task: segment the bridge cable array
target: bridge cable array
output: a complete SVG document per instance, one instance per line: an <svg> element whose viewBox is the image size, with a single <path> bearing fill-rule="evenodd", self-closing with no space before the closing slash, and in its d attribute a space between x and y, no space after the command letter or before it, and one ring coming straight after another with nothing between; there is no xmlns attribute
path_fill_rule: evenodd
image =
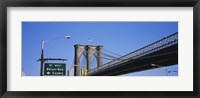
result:
<svg viewBox="0 0 200 98"><path fill-rule="evenodd" d="M100 52L101 51L95 50L97 53L101 53L102 54L102 59L107 60L107 61L104 61L104 63L107 62L118 59L121 57L121 55L115 53L110 51L103 48L103 50L105 50L105 52ZM82 59L80 60L81 61L81 64L85 64L86 62L85 62L85 59ZM84 51L84 52L88 53L87 51ZM82 56L79 57L79 60ZM108 53L106 53L107 51ZM91 59L93 59L91 58ZM92 60L92 61L94 61ZM92 63L92 62L91 63Z"/></svg>
<svg viewBox="0 0 200 98"><path fill-rule="evenodd" d="M105 49L106 48L101 48L104 50L110 53L121 57L122 55L117 54Z"/></svg>

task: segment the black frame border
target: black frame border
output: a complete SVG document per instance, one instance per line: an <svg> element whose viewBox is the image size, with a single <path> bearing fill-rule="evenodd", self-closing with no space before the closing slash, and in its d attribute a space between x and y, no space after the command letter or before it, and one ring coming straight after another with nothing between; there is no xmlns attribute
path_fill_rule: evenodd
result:
<svg viewBox="0 0 200 98"><path fill-rule="evenodd" d="M49 98L63 98L67 97L74 98L80 98L84 97L91 98L95 97L116 98L161 98L159 97L168 98L198 98L200 97L199 82L200 71L199 67L200 61L199 63L198 59L200 55L199 51L200 47L199 42L200 34L198 34L200 30L200 0L1 0L0 3L0 55L1 53L0 62L0 96L3 98L31 98L35 97L44 98L48 97ZM7 91L7 7L193 7L193 52L194 50L193 57L193 63L194 61L193 68L193 79L193 86L194 90L192 91L108 91L110 92L102 91L68 91L64 92L46 91L39 92L39 91L34 92L32 91Z"/></svg>

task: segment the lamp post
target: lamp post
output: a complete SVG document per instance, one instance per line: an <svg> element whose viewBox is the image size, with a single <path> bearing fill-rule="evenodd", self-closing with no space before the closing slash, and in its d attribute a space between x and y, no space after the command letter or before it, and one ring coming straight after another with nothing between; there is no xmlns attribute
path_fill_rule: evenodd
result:
<svg viewBox="0 0 200 98"><path fill-rule="evenodd" d="M41 46L42 44L41 49L41 63L40 76L43 76L43 69L44 57L44 40L42 40L42 42Z"/></svg>
<svg viewBox="0 0 200 98"><path fill-rule="evenodd" d="M44 44L50 41L62 38L65 38L70 39L72 37L70 36L65 36L63 37L58 37L48 40L44 41L46 40L42 40L41 43L41 63L40 76L43 76L43 71L44 57Z"/></svg>

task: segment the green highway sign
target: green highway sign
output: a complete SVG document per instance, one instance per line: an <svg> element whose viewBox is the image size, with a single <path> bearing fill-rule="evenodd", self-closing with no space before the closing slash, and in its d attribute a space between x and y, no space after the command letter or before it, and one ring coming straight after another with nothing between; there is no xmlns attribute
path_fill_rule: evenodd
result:
<svg viewBox="0 0 200 98"><path fill-rule="evenodd" d="M64 63L45 63L44 66L44 75L47 76L62 76L66 75L66 64Z"/></svg>

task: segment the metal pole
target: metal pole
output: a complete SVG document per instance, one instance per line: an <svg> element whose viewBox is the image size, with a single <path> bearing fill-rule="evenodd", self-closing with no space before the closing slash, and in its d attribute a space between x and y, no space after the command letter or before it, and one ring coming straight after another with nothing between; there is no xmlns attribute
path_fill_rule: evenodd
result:
<svg viewBox="0 0 200 98"><path fill-rule="evenodd" d="M44 40L42 40L41 45L42 45L41 48L41 63L40 76L43 76L43 69L44 57Z"/></svg>
<svg viewBox="0 0 200 98"><path fill-rule="evenodd" d="M166 69L166 76L168 76L168 72L167 67L165 67Z"/></svg>
<svg viewBox="0 0 200 98"><path fill-rule="evenodd" d="M63 37L59 37L49 40L44 41L43 39L41 42L41 63L40 76L43 76L43 65L45 61L44 60L44 43L47 42L60 38L61 38ZM65 38L70 39L72 37L70 36L64 36Z"/></svg>

